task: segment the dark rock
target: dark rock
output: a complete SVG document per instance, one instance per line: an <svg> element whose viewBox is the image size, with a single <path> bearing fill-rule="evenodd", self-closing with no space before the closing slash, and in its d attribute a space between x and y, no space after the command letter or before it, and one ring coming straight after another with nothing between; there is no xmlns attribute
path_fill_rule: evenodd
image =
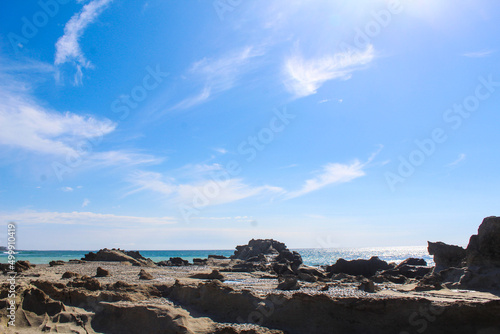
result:
<svg viewBox="0 0 500 334"><path fill-rule="evenodd" d="M114 283L113 286L114 289L125 289L133 287L133 285L122 281L118 281Z"/></svg>
<svg viewBox="0 0 500 334"><path fill-rule="evenodd" d="M29 261L20 260L15 263L15 271L18 273L28 270L32 268L36 267L36 265L30 263ZM11 271L10 268L10 267L7 263L6 269L8 269L5 271Z"/></svg>
<svg viewBox="0 0 500 334"><path fill-rule="evenodd" d="M211 273L197 273L190 276L189 276L190 278L203 279L217 279L221 281L225 278L224 277L219 271L214 269Z"/></svg>
<svg viewBox="0 0 500 334"><path fill-rule="evenodd" d="M73 278L77 278L81 277L81 275L77 273L73 272L70 272L68 271L66 272L62 275L62 279Z"/></svg>
<svg viewBox="0 0 500 334"><path fill-rule="evenodd" d="M148 272L143 269L141 269L139 273L139 279L142 280L153 280L154 278L151 273Z"/></svg>
<svg viewBox="0 0 500 334"><path fill-rule="evenodd" d="M370 277L374 275L378 271L390 269L393 267L385 261L381 260L377 257L373 257L368 260L361 259L348 261L343 259L339 259L335 264L327 267L327 272L331 274L342 273L353 275L362 275L365 277Z"/></svg>
<svg viewBox="0 0 500 334"><path fill-rule="evenodd" d="M298 277L300 280L313 283L318 281L318 279L314 276L310 274L302 272L299 272Z"/></svg>
<svg viewBox="0 0 500 334"><path fill-rule="evenodd" d="M86 261L75 259L72 259L68 260L68 263L71 264L79 264L86 263Z"/></svg>
<svg viewBox="0 0 500 334"><path fill-rule="evenodd" d="M320 278L326 278L326 274L321 270L315 267L302 265L298 268L298 272L301 273L305 273L312 276Z"/></svg>
<svg viewBox="0 0 500 334"><path fill-rule="evenodd" d="M377 290L375 285L373 281L369 279L365 278L364 279L363 278L358 286L358 289L369 293L375 293Z"/></svg>
<svg viewBox="0 0 500 334"><path fill-rule="evenodd" d="M278 275L293 275L294 273L289 264L283 263L274 263L272 267L273 271Z"/></svg>
<svg viewBox="0 0 500 334"><path fill-rule="evenodd" d="M87 261L92 261L115 262L128 262L136 266L147 266L151 267L154 266L154 262L150 259L146 259L139 254L139 252L133 251L128 251L128 252L118 249L110 249L105 248L100 250L96 253L91 252L85 255L85 257L81 259Z"/></svg>
<svg viewBox="0 0 500 334"><path fill-rule="evenodd" d="M428 242L428 251L430 255L434 255L435 269L433 270L437 273L444 269L452 267L462 267L465 263L466 252L464 248L454 245L449 245L442 242Z"/></svg>
<svg viewBox="0 0 500 334"><path fill-rule="evenodd" d="M103 267L98 267L96 271L96 277L107 277L111 276L110 272L108 270L101 268Z"/></svg>
<svg viewBox="0 0 500 334"><path fill-rule="evenodd" d="M207 261L207 259L195 258L193 258L193 264L196 265L206 265Z"/></svg>
<svg viewBox="0 0 500 334"><path fill-rule="evenodd" d="M58 261L50 261L49 264L50 267L59 266L64 265L65 263L65 262L61 260L56 260Z"/></svg>
<svg viewBox="0 0 500 334"><path fill-rule="evenodd" d="M417 266L404 264L402 265L398 265L395 269L391 269L381 272L382 275L388 275L397 276L401 275L406 277L409 278L420 278L428 274L432 271L433 267Z"/></svg>
<svg viewBox="0 0 500 334"><path fill-rule="evenodd" d="M397 268L405 265L418 266L427 266L427 262L424 259L420 258L408 258L400 263L400 264L395 267Z"/></svg>
<svg viewBox="0 0 500 334"><path fill-rule="evenodd" d="M279 282L277 288L279 290L286 290L284 291L291 290L296 290L300 289L300 285L296 277L285 277L283 278L279 278L278 280Z"/></svg>
<svg viewBox="0 0 500 334"><path fill-rule="evenodd" d="M270 255L275 257L284 251L288 250L285 244L272 239L251 239L247 245L243 245L237 246L234 254L229 258L234 259L247 260L253 257L261 255Z"/></svg>
<svg viewBox="0 0 500 334"><path fill-rule="evenodd" d="M171 257L169 261L170 262L172 266L187 266L189 265L189 261L183 259L179 257Z"/></svg>
<svg viewBox="0 0 500 334"><path fill-rule="evenodd" d="M466 263L468 267L479 266L483 267L487 266L494 267L500 267L500 217L487 217L482 222L478 230L478 234L471 236L466 252Z"/></svg>
<svg viewBox="0 0 500 334"><path fill-rule="evenodd" d="M208 259L228 259L227 257L220 255L208 255Z"/></svg>

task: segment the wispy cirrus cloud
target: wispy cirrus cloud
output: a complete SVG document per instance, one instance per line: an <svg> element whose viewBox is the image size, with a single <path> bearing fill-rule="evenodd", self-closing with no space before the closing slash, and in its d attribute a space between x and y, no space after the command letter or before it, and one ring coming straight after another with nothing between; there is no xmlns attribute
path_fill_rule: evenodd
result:
<svg viewBox="0 0 500 334"><path fill-rule="evenodd" d="M141 191L151 191L163 195L177 204L192 204L194 199L201 199L197 207L204 207L234 202L243 199L264 194L278 194L283 192L283 189L267 185L254 187L244 183L242 179L237 179L217 180L207 178L190 182L181 182L171 177L166 177L160 173L154 172L137 171L128 178L133 188L125 196Z"/></svg>
<svg viewBox="0 0 500 334"><path fill-rule="evenodd" d="M325 165L316 177L306 180L304 185L298 190L290 192L286 195L286 198L295 198L320 189L328 185L346 183L358 178L366 175L363 169L364 165L357 160L350 164L330 163Z"/></svg>
<svg viewBox="0 0 500 334"><path fill-rule="evenodd" d="M82 69L91 67L91 62L87 60L81 49L79 41L87 27L96 20L96 19L106 8L113 0L94 0L83 6L80 12L72 16L72 18L66 23L63 36L59 38L56 44L55 65L61 65L67 63L71 63L76 67L73 82L74 85L79 85L82 83L83 73Z"/></svg>
<svg viewBox="0 0 500 334"><path fill-rule="evenodd" d="M459 154L458 158L452 162L446 165L448 167L452 167L456 166L461 163L466 159L466 154L462 153L460 154Z"/></svg>
<svg viewBox="0 0 500 334"><path fill-rule="evenodd" d="M65 225L91 225L111 227L115 226L120 228L133 227L137 227L137 225L156 225L175 224L176 220L171 217L148 217L126 216L110 214L105 214L89 212L54 212L32 211L15 213L0 213L0 221L5 223L13 221L25 225L50 224Z"/></svg>
<svg viewBox="0 0 500 334"><path fill-rule="evenodd" d="M50 109L33 97L31 83L27 78L32 77L34 81L38 80L37 74L45 74L50 72L50 67L43 63L33 62L24 67L16 63L2 63L0 70L0 147L6 152L10 151L14 154L19 152L29 153L37 158L40 165L40 158L44 157L48 159L65 161L68 156L83 158L82 167L134 166L141 164L153 164L160 163L163 159L150 155L126 150L96 150L103 138L116 130L116 124L108 119L87 115L79 115L68 111L63 113ZM5 155L4 160L10 157Z"/></svg>
<svg viewBox="0 0 500 334"><path fill-rule="evenodd" d="M72 146L80 141L102 136L108 134L114 130L117 125L106 119L99 120L91 116L83 116L67 112L62 114L42 107L35 101L21 88L14 88L18 86L23 86L23 83L11 82L14 91L6 90L0 87L0 145L30 151L34 153L52 155L58 155L77 154L76 150Z"/></svg>
<svg viewBox="0 0 500 334"><path fill-rule="evenodd" d="M320 172L313 178L306 180L303 186L299 190L288 192L285 197L287 199L295 198L323 188L330 185L347 183L366 175L365 169L382 150L383 146L379 146L381 147L369 157L367 161L363 163L358 160L354 160L351 164L329 163L323 166Z"/></svg>
<svg viewBox="0 0 500 334"><path fill-rule="evenodd" d="M286 88L297 98L308 96L316 93L319 88L327 81L335 79L349 79L354 71L359 70L368 64L374 59L375 55L373 45L369 45L364 51L358 51L350 50L319 58L314 58L306 59L296 50L292 56L288 57L285 61L283 72L284 76L283 82Z"/></svg>
<svg viewBox="0 0 500 334"><path fill-rule="evenodd" d="M482 58L487 57L494 53L496 51L490 50L481 50L479 51L464 53L463 56L471 58Z"/></svg>
<svg viewBox="0 0 500 334"><path fill-rule="evenodd" d="M196 106L209 100L213 96L233 88L237 84L238 80L250 67L250 62L253 58L258 57L263 55L263 51L254 47L248 46L246 48L231 52L218 58L204 58L192 64L186 75L189 79L203 86L200 92L184 99L172 107L171 110L186 109Z"/></svg>

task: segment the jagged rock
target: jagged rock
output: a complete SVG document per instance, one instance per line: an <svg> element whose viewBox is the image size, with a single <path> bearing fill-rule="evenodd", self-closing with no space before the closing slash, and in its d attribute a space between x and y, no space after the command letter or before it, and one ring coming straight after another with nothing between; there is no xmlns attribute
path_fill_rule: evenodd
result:
<svg viewBox="0 0 500 334"><path fill-rule="evenodd" d="M100 302L101 310L97 312L92 322L94 329L99 332L118 334L146 333L151 334L174 333L215 333L215 324L210 318L202 317L194 317L186 310L169 305L141 304L140 305L128 302L117 302L113 303L105 302Z"/></svg>
<svg viewBox="0 0 500 334"><path fill-rule="evenodd" d="M68 271L66 272L62 275L62 279L73 278L77 278L81 277L81 275L77 273L73 272L70 272Z"/></svg>
<svg viewBox="0 0 500 334"><path fill-rule="evenodd" d="M32 264L28 261L27 261L20 260L15 263L15 271L19 273L30 269L36 267L36 265ZM8 270L6 271L10 271L10 266L7 265Z"/></svg>
<svg viewBox="0 0 500 334"><path fill-rule="evenodd" d="M79 264L86 263L86 261L75 259L72 259L68 260L68 263L73 264Z"/></svg>
<svg viewBox="0 0 500 334"><path fill-rule="evenodd" d="M430 273L433 269L432 267L420 266L403 264L399 265L393 269L386 270L380 273L382 275L400 276L400 275L404 276L408 278L420 278Z"/></svg>
<svg viewBox="0 0 500 334"><path fill-rule="evenodd" d="M377 289L373 281L369 279L365 278L364 279L363 278L358 286L358 289L369 293L374 293L378 290Z"/></svg>
<svg viewBox="0 0 500 334"><path fill-rule="evenodd" d="M61 302L53 300L49 297L42 291L37 288L32 288L24 292L23 298L22 307L25 310L33 312L38 315L48 314L48 315L52 316L60 312L64 309L64 305Z"/></svg>
<svg viewBox="0 0 500 334"><path fill-rule="evenodd" d="M218 255L208 255L208 259L229 259L226 256Z"/></svg>
<svg viewBox="0 0 500 334"><path fill-rule="evenodd" d="M148 272L142 269L141 269L139 273L139 279L142 280L153 280L154 278L151 273Z"/></svg>
<svg viewBox="0 0 500 334"><path fill-rule="evenodd" d="M208 273L197 273L190 276L189 276L190 278L203 279L214 279L223 280L224 278L224 277L219 271L214 269L212 272Z"/></svg>
<svg viewBox="0 0 500 334"><path fill-rule="evenodd" d="M298 272L300 273L297 275L299 280L300 280L313 283L316 282L317 282L318 279L314 276L310 274L302 272Z"/></svg>
<svg viewBox="0 0 500 334"><path fill-rule="evenodd" d="M296 290L300 289L300 285L296 277L287 277L281 278L281 276L278 280L279 282L277 288L279 290L286 290L284 291L292 290Z"/></svg>
<svg viewBox="0 0 500 334"><path fill-rule="evenodd" d="M294 273L289 264L285 263L274 263L272 267L273 271L278 275L293 275Z"/></svg>
<svg viewBox="0 0 500 334"><path fill-rule="evenodd" d="M151 267L154 266L154 262L150 259L146 259L139 254L139 252L133 251L126 252L122 250L118 249L109 249L105 248L100 250L96 253L91 252L85 255L85 257L81 260L88 261L92 261L115 262L128 262L136 266L147 266Z"/></svg>
<svg viewBox="0 0 500 334"><path fill-rule="evenodd" d="M155 264L159 265L157 266L188 266L190 262L179 257L172 257L167 261L161 261Z"/></svg>
<svg viewBox="0 0 500 334"><path fill-rule="evenodd" d="M485 267L500 267L500 217L495 217L491 216L484 219L478 230L478 234L471 236L466 252L466 262L468 267L478 266Z"/></svg>
<svg viewBox="0 0 500 334"><path fill-rule="evenodd" d="M65 262L61 260L56 260L58 261L50 261L49 264L50 267L59 266L61 266L65 264Z"/></svg>
<svg viewBox="0 0 500 334"><path fill-rule="evenodd" d="M386 270L394 267L385 261L381 260L377 257L373 257L368 260L361 259L348 261L343 259L339 259L335 264L327 267L327 272L331 274L343 273L351 275L362 275L368 278L374 275L377 271Z"/></svg>
<svg viewBox="0 0 500 334"><path fill-rule="evenodd" d="M427 262L424 259L420 258L408 258L396 266L396 268L406 265L415 266L427 266Z"/></svg>
<svg viewBox="0 0 500 334"><path fill-rule="evenodd" d="M206 265L207 261L207 259L195 258L193 258L193 264L196 265Z"/></svg>
<svg viewBox="0 0 500 334"><path fill-rule="evenodd" d="M107 277L111 276L110 272L108 270L101 268L103 267L98 267L96 271L96 277Z"/></svg>
<svg viewBox="0 0 500 334"><path fill-rule="evenodd" d="M67 286L72 287L82 287L88 290L92 291L96 291L101 289L102 288L100 282L95 278L94 278L87 276L83 276L78 278L74 278L74 280L67 283Z"/></svg>
<svg viewBox="0 0 500 334"><path fill-rule="evenodd" d="M247 245L241 245L237 246L235 252L230 258L233 259L247 260L254 257L261 255L259 254L277 256L284 251L288 250L285 244L272 239L251 239Z"/></svg>
<svg viewBox="0 0 500 334"><path fill-rule="evenodd" d="M320 278L326 278L326 274L321 270L315 267L302 265L298 268L298 272L301 273L305 273L312 276Z"/></svg>
<svg viewBox="0 0 500 334"><path fill-rule="evenodd" d="M452 267L461 267L465 264L464 262L466 255L465 249L459 246L453 245L449 245L442 242L428 242L428 251L430 255L434 255L435 269L433 271L437 273L444 269Z"/></svg>

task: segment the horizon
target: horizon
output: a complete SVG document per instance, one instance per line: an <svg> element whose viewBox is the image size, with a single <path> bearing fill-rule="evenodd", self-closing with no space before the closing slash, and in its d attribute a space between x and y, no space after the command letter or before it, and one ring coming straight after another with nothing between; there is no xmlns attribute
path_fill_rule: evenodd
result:
<svg viewBox="0 0 500 334"><path fill-rule="evenodd" d="M45 0L34 2L6 1L0 19L0 223L6 227L0 234L0 244L7 244L7 223L16 222L16 248L104 249L228 250L256 238L280 240L291 249L401 247L426 245L428 240L466 246L484 218L498 214L498 187L500 103L500 43L495 35L500 28L500 3L490 0L458 4L450 0L360 0L355 3L343 0L252 2L218 0L206 2L170 2L147 0L128 3L111 0Z"/></svg>

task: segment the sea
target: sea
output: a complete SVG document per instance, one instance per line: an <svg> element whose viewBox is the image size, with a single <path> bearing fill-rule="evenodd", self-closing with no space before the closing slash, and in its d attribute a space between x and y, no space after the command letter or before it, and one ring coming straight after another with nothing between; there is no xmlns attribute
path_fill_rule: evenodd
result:
<svg viewBox="0 0 500 334"><path fill-rule="evenodd" d="M313 266L328 265L334 264L340 257L347 260L360 259L368 259L374 255L385 261L399 263L404 260L411 257L425 259L430 266L434 264L432 257L428 254L426 246L412 246L406 247L383 247L361 248L325 248L295 249L302 257L304 264ZM82 259L89 250L20 250L16 256L16 260L27 260L34 264L48 264L50 261L59 260L67 261L71 259ZM234 250L138 250L145 258L151 258L155 263L164 260L168 260L172 257L180 257L191 262L195 258L206 258L210 255L222 255L227 257L234 254ZM8 259L6 253L0 253L0 263L6 263Z"/></svg>

